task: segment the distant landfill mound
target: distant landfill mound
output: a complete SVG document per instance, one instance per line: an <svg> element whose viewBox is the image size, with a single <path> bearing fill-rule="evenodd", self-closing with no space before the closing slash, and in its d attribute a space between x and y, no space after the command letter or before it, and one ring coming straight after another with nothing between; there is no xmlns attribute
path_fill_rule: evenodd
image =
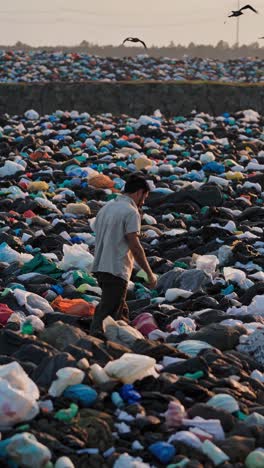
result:
<svg viewBox="0 0 264 468"><path fill-rule="evenodd" d="M264 47L262 47L263 41L257 41L247 45L243 44L239 47L235 44L231 46L226 41L220 40L215 46L208 44L195 44L192 42L188 45L175 44L172 40L169 45L160 47L148 44L148 55L155 57L161 57L180 58L186 55L194 57L209 58L224 60L234 59L242 57L255 57L264 58ZM66 46L58 45L54 47L48 46L36 47L23 43L19 41L15 44L11 46L4 45L0 45L0 49L9 50L15 50L34 51L38 50L55 51L60 50L72 52L85 52L94 55L106 57L119 57L130 56L134 57L142 52L142 47L135 46L121 45L116 46L110 45L101 46L84 40L80 44L73 46Z"/></svg>

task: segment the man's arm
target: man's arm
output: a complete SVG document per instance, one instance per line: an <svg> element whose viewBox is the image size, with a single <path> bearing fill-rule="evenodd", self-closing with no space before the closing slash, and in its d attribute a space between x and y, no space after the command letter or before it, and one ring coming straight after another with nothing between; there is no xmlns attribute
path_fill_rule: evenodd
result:
<svg viewBox="0 0 264 468"><path fill-rule="evenodd" d="M155 288L157 283L157 279L153 272L152 271L147 259L143 248L139 240L138 235L137 233L130 233L126 235L126 239L128 243L130 249L137 263L146 273L148 277L150 287Z"/></svg>

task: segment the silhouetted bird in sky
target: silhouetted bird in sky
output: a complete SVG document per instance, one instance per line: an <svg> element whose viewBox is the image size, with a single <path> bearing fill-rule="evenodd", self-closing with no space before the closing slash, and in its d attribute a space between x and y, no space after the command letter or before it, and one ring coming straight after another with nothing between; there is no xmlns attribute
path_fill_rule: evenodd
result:
<svg viewBox="0 0 264 468"><path fill-rule="evenodd" d="M229 18L232 17L236 17L240 16L244 14L243 11L248 9L252 11L253 12L258 13L258 11L254 9L251 5L248 4L238 10L234 11L232 11L232 14L228 16Z"/></svg>
<svg viewBox="0 0 264 468"><path fill-rule="evenodd" d="M138 42L142 44L144 47L145 48L147 49L147 47L144 41L140 40L139 38L129 37L127 38L123 41L123 44L128 41L129 42L138 43Z"/></svg>

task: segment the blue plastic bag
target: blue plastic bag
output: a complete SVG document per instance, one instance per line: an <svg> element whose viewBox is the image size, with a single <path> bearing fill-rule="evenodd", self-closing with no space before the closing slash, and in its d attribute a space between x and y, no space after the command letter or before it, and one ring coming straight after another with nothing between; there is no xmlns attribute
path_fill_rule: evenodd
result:
<svg viewBox="0 0 264 468"><path fill-rule="evenodd" d="M151 445L150 444L149 450L162 464L166 464L170 462L175 455L176 454L176 450L174 446L168 443L164 442L157 442Z"/></svg>
<svg viewBox="0 0 264 468"><path fill-rule="evenodd" d="M82 384L78 384L70 386L63 392L63 396L70 399L71 400L80 404L84 407L90 407L96 401L97 397L98 396L96 391L90 387L86 385Z"/></svg>

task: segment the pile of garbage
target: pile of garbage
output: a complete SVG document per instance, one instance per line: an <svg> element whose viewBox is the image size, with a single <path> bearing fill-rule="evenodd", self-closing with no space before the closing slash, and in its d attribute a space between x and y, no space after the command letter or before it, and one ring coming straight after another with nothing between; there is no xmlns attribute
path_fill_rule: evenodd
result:
<svg viewBox="0 0 264 468"><path fill-rule="evenodd" d="M131 117L58 111L51 115L39 116L35 110L29 110L22 116L1 115L0 120L0 431L0 463L2 467L67 468L101 467L128 468L161 467L239 467L255 468L264 466L264 237L264 118L254 111L248 110L216 117L197 113L165 119L158 110L151 116ZM158 282L156 290L150 290L144 273L136 265L129 285L128 298L131 325L106 317L103 340L89 335L90 324L102 291L91 273L95 242L94 223L96 215L102 206L119 195L129 174L135 171L143 171L152 189L142 213L141 241Z"/></svg>
<svg viewBox="0 0 264 468"><path fill-rule="evenodd" d="M264 67L264 60L256 57L235 59L224 61L212 59L193 58L185 55L182 59L165 57L155 58L145 54L141 54L135 57L127 57L123 58L94 56L84 53L80 53L36 51L22 52L24 51L0 50L0 82L7 83L64 81L69 82L94 80L109 81L153 80L163 81L174 80L178 81L191 80L256 83L264 81L263 71Z"/></svg>

